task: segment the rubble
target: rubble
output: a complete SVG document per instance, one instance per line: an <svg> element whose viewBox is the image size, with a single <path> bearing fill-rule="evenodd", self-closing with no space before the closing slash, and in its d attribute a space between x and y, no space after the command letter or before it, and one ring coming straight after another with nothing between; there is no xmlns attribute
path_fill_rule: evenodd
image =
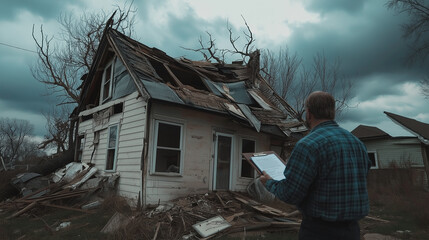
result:
<svg viewBox="0 0 429 240"><path fill-rule="evenodd" d="M301 221L298 213L295 208L276 199L270 206L254 201L246 193L228 192L210 192L205 194L191 195L173 200L173 201L139 212L128 218L128 224L123 226L115 233L118 238L135 239L209 239L231 234L243 232L247 233L254 231L272 232L283 231L298 231Z"/></svg>
<svg viewBox="0 0 429 240"><path fill-rule="evenodd" d="M271 204L263 204L254 200L244 193L218 191L186 196L142 210L138 208L130 213L116 212L105 225L101 232L122 238L133 239L207 239L235 233L257 231L296 231L300 225L300 219L295 208L278 201ZM21 176L22 187L26 187L25 183L32 179L43 177L49 179L48 184L27 194L0 203L0 209L12 212L8 219L14 218L24 214L33 215L36 208L45 207L63 209L84 213L94 213L96 208L102 205L103 199L95 196L99 193L113 190L120 175L115 174L107 176L97 174L97 169L92 166L81 163L72 163L48 176L37 176L33 174L27 176L28 178ZM85 225L75 224L71 226L69 221L64 221L59 225L49 226L50 234L61 229L80 228Z"/></svg>

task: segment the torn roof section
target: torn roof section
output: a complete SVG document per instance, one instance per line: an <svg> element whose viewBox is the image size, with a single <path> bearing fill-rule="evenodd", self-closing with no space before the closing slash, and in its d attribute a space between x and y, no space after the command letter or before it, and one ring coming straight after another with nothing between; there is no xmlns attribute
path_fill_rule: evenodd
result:
<svg viewBox="0 0 429 240"><path fill-rule="evenodd" d="M421 142L427 145L429 145L429 124L418 121L417 120L405 117L399 115L384 111L384 112L391 120L404 128L413 134L418 137Z"/></svg>
<svg viewBox="0 0 429 240"><path fill-rule="evenodd" d="M98 69L103 66L99 55L107 56L106 52L113 51L127 69L143 99L157 100L184 105L197 109L229 115L239 122L254 128L257 132L261 131L280 136L290 136L307 131L305 125L297 119L296 111L279 96L275 92L259 74L251 81L252 70L241 62L230 64L221 64L204 61L194 61L187 59L174 59L159 49L151 48L128 37L113 29L107 29L100 44L104 50L99 49L93 64L99 65ZM81 110L89 103L85 95L94 90L96 72L91 74L98 68L93 66L85 82L82 96L83 98Z"/></svg>

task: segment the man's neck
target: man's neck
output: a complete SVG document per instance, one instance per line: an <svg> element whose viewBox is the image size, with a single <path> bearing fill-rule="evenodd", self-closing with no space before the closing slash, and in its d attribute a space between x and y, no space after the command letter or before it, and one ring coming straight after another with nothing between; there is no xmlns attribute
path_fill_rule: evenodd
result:
<svg viewBox="0 0 429 240"><path fill-rule="evenodd" d="M311 129L313 129L320 124L324 122L331 121L331 119L315 119L311 124Z"/></svg>

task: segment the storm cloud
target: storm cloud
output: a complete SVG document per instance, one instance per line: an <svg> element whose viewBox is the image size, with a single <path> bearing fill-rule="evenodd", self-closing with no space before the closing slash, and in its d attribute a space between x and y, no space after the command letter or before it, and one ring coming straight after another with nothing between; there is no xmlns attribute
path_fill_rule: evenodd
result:
<svg viewBox="0 0 429 240"><path fill-rule="evenodd" d="M200 36L206 41L208 31L212 34L219 48L230 48L227 23L237 35L245 29L243 16L254 33L256 48L275 50L281 48L288 47L291 53L295 52L302 57L305 65L310 66L316 53L323 53L329 61L340 60L342 73L353 82L353 94L349 109L343 113L340 124L350 130L361 124L379 127L390 134L406 134L386 117L383 111L388 111L429 123L429 101L419 93L419 81L429 74L425 63L409 64L410 48L411 42L403 38L401 25L408 20L408 16L396 13L386 8L385 1L362 0L358 1L328 0L315 0L295 1L277 0L261 2L252 2L241 0L231 2L224 0L204 3L197 0L177 1L163 0L161 1L137 1L133 4L137 9L135 31L133 37L146 45L160 49L173 57L184 57L196 60L202 59L201 55L183 48L199 48L198 40ZM99 11L111 12L118 2L93 0L87 1L56 1L52 0L32 1L28 0L20 1L6 0L0 11L0 26L6 34L0 36L0 117L15 117L27 119L35 119L36 135L43 136L45 131L42 113L55 106L56 99L52 96L45 96L47 92L44 86L33 78L29 69L36 61L34 44L31 38L31 29L33 24L46 27L50 35L59 34L59 25L55 22L62 13L79 14L86 11L94 12Z"/></svg>

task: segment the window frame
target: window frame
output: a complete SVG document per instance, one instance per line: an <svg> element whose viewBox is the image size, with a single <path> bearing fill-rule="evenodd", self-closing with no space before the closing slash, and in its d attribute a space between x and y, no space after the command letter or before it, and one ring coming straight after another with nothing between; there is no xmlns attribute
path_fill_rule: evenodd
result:
<svg viewBox="0 0 429 240"><path fill-rule="evenodd" d="M170 120L158 119L154 119L154 133L153 140L152 155L150 171L151 175L155 175L176 176L183 176L184 154L185 149L184 144L184 131L185 125L184 123L180 121ZM166 147L161 147L161 149L174 150L179 150L180 152L179 157L180 155L179 172L157 172L156 169L156 165L158 145L158 136L159 123L161 123L180 127L180 145L179 149L172 148Z"/></svg>
<svg viewBox="0 0 429 240"><path fill-rule="evenodd" d="M367 151L368 157L369 159L369 154L374 154L374 156L375 166L373 166L371 165L370 169L379 169L378 159L377 156L377 152L375 151Z"/></svg>
<svg viewBox="0 0 429 240"><path fill-rule="evenodd" d="M249 164L253 171L253 177L250 177L242 176L242 170L243 160L246 161L248 161L243 157L242 153L243 155L242 149L243 151L243 141L245 140L249 141L253 141L254 143L254 150L256 153L256 147L257 145L256 140L248 137L242 137L240 138L239 155L239 161L240 159L239 168L239 172L238 174L240 178L251 179L255 179L257 175L256 172L250 164L249 162Z"/></svg>
<svg viewBox="0 0 429 240"><path fill-rule="evenodd" d="M119 123L114 123L116 124L111 124L107 129L107 133L106 158L105 166L104 171L107 172L116 172L117 162L118 149L119 141ZM115 142L113 164L112 169L107 169L108 158L109 154L109 150L113 149L114 148L109 148L110 130L113 127L117 127L116 132L116 137Z"/></svg>
<svg viewBox="0 0 429 240"><path fill-rule="evenodd" d="M114 62L116 57L113 58L113 59L108 62L104 68L102 76L102 80L100 92L100 104L104 103L107 101L112 98L113 85L114 69ZM108 95L106 98L104 95L104 87L106 83L106 72L109 67L111 67L110 77L109 84L109 88Z"/></svg>
<svg viewBox="0 0 429 240"><path fill-rule="evenodd" d="M83 152L85 148L86 139L85 134L80 134L78 137L78 141L77 150L76 159L78 162L82 162L83 156ZM79 157L80 154L80 159Z"/></svg>

